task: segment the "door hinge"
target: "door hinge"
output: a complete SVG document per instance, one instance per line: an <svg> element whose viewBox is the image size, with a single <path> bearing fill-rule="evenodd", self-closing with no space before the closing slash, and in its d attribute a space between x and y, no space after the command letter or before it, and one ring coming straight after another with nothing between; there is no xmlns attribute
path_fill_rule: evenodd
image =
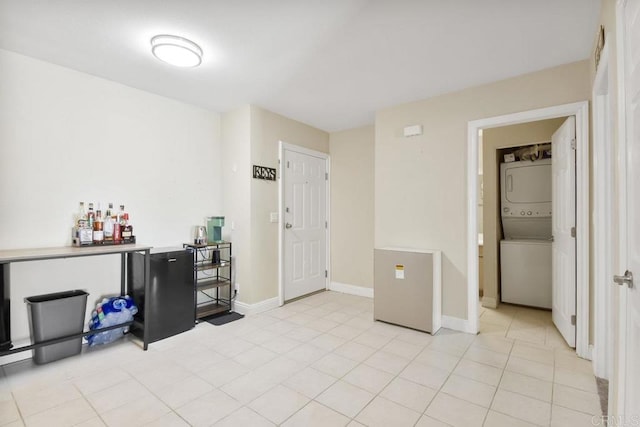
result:
<svg viewBox="0 0 640 427"><path fill-rule="evenodd" d="M574 150L576 150L576 140L574 137L571 141L571 148Z"/></svg>
<svg viewBox="0 0 640 427"><path fill-rule="evenodd" d="M325 270L325 278L329 277L328 276L328 272L329 271Z"/></svg>
<svg viewBox="0 0 640 427"><path fill-rule="evenodd" d="M576 324L576 315L572 315L571 318L571 325L575 326Z"/></svg>
<svg viewBox="0 0 640 427"><path fill-rule="evenodd" d="M571 237L575 238L576 236L576 227L572 227L571 230Z"/></svg>
<svg viewBox="0 0 640 427"><path fill-rule="evenodd" d="M291 162L287 161L287 168L290 168L290 163Z"/></svg>
<svg viewBox="0 0 640 427"><path fill-rule="evenodd" d="M325 229L329 228L328 227L328 223L329 222L325 221Z"/></svg>
<svg viewBox="0 0 640 427"><path fill-rule="evenodd" d="M325 173L325 180L328 180L328 173Z"/></svg>

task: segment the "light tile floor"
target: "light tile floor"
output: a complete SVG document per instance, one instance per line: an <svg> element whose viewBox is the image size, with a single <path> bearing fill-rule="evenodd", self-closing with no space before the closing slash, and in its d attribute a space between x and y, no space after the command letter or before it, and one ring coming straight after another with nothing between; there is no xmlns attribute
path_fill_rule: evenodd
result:
<svg viewBox="0 0 640 427"><path fill-rule="evenodd" d="M549 312L505 305L496 310L481 309L481 334L476 336L445 330L434 336L372 320L373 300L326 291L264 313L216 327L204 322L188 332L150 345L148 352L141 351L139 341L126 339L99 349L85 349L81 355L38 367L27 361L4 365L0 371L0 426L121 426L138 425L161 426L363 426L589 426L600 411L596 385L589 361L577 358L574 351L566 346L551 322Z"/></svg>

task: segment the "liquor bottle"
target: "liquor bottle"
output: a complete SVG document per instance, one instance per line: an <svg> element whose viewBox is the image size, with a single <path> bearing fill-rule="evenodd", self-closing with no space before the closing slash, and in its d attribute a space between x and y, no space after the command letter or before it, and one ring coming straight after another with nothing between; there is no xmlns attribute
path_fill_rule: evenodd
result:
<svg viewBox="0 0 640 427"><path fill-rule="evenodd" d="M126 224L124 217L125 212L124 209L124 205L120 205L120 209L117 215L117 222L119 222L121 226L122 229Z"/></svg>
<svg viewBox="0 0 640 427"><path fill-rule="evenodd" d="M112 216L113 203L108 203L108 208L105 214L103 227L104 229L104 242L112 242L113 240L114 228L114 224Z"/></svg>
<svg viewBox="0 0 640 427"><path fill-rule="evenodd" d="M104 231L103 224L104 226L101 210L97 209L95 217L93 232L93 238L94 244L104 244Z"/></svg>
<svg viewBox="0 0 640 427"><path fill-rule="evenodd" d="M133 237L133 228L131 224L129 222L129 217L128 213L124 212L123 217L124 226L121 226L122 239L124 243L132 243Z"/></svg>
<svg viewBox="0 0 640 427"><path fill-rule="evenodd" d="M122 229L119 220L119 213L114 210L112 212L112 220L114 229L113 230L113 239L114 243L118 244L122 243L122 236L121 231Z"/></svg>
<svg viewBox="0 0 640 427"><path fill-rule="evenodd" d="M118 244L122 243L122 237L121 226L119 222L115 221L113 223L113 243Z"/></svg>
<svg viewBox="0 0 640 427"><path fill-rule="evenodd" d="M93 229L94 226L95 216L93 205L93 203L89 203L89 209L87 214L87 218L88 224L87 224L89 228Z"/></svg>
<svg viewBox="0 0 640 427"><path fill-rule="evenodd" d="M77 246L90 245L93 241L92 230L88 226L88 222L87 213L85 209L84 202L80 202L79 206L79 210L76 216L72 236L73 244Z"/></svg>
<svg viewBox="0 0 640 427"><path fill-rule="evenodd" d="M85 209L84 202L80 202L79 205L79 210L76 217L75 226L77 229L86 228L87 226L87 214Z"/></svg>

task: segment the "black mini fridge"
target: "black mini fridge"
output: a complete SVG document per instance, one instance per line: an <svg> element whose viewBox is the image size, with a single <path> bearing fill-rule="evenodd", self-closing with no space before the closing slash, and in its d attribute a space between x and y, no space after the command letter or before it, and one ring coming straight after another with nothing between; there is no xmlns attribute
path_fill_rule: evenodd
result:
<svg viewBox="0 0 640 427"><path fill-rule="evenodd" d="M148 324L148 343L154 342L187 331L195 326L195 319L194 252L189 249L182 249L170 248L168 249L151 249L150 257L149 298L145 318L144 258L144 254L138 253L130 253L128 260L128 274L129 292L139 309L135 318ZM132 332L138 336L142 336L142 330L134 328Z"/></svg>

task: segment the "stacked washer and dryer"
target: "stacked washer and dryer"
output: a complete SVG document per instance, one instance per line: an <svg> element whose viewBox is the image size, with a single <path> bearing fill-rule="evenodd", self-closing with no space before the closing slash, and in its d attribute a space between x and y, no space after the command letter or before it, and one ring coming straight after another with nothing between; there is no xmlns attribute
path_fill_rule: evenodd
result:
<svg viewBox="0 0 640 427"><path fill-rule="evenodd" d="M526 160L500 164L501 208L501 215L503 231L503 239L500 243L501 286L501 300L505 302L548 309L552 309L552 181L551 158L532 161Z"/></svg>

